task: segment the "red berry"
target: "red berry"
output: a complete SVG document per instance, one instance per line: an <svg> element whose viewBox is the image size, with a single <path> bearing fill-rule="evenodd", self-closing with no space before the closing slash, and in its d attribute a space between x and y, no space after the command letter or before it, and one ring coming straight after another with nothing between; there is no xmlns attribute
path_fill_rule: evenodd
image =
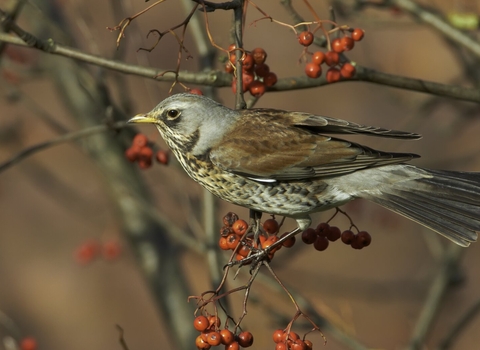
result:
<svg viewBox="0 0 480 350"><path fill-rule="evenodd" d="M357 235L356 240L364 247L366 247L370 245L371 241L371 236L368 232L364 231L360 231Z"/></svg>
<svg viewBox="0 0 480 350"><path fill-rule="evenodd" d="M240 248L237 250L237 254L241 256L242 258L246 258L250 252L251 249L246 245L244 245L242 244Z"/></svg>
<svg viewBox="0 0 480 350"><path fill-rule="evenodd" d="M221 323L221 321L219 317L214 315L212 315L208 317L209 324L209 328L214 329L218 329L220 327Z"/></svg>
<svg viewBox="0 0 480 350"><path fill-rule="evenodd" d="M305 32L301 32L298 36L298 40L301 45L305 46L309 46L313 43L314 37L313 33L312 33L308 31L303 31Z"/></svg>
<svg viewBox="0 0 480 350"><path fill-rule="evenodd" d="M263 48L255 48L252 52L252 54L254 61L256 65L260 65L264 63L267 57L267 54Z"/></svg>
<svg viewBox="0 0 480 350"><path fill-rule="evenodd" d="M305 67L305 72L308 77L313 78L318 78L321 76L322 72L322 70L320 66L312 62L311 63L307 63Z"/></svg>
<svg viewBox="0 0 480 350"><path fill-rule="evenodd" d="M338 53L333 51L328 51L325 55L325 62L327 65L332 67L333 66L337 65L339 62L340 58Z"/></svg>
<svg viewBox="0 0 480 350"><path fill-rule="evenodd" d="M147 146L148 142L148 138L143 134L140 133L136 135L135 136L133 139L132 145L134 145L137 147L143 147Z"/></svg>
<svg viewBox="0 0 480 350"><path fill-rule="evenodd" d="M278 233L279 229L279 225L277 221L276 220L272 218L267 220L263 223L263 228L267 234L271 235L274 234Z"/></svg>
<svg viewBox="0 0 480 350"><path fill-rule="evenodd" d="M307 350L307 347L305 343L300 339L298 339L294 341L291 347L291 350Z"/></svg>
<svg viewBox="0 0 480 350"><path fill-rule="evenodd" d="M361 41L363 39L364 35L364 31L362 29L358 28L355 28L351 35L353 40L356 41Z"/></svg>
<svg viewBox="0 0 480 350"><path fill-rule="evenodd" d="M89 263L96 257L99 252L99 245L96 241L92 239L93 240L89 240L84 243L76 250L75 255L75 259L79 264L84 265L88 264Z"/></svg>
<svg viewBox="0 0 480 350"><path fill-rule="evenodd" d="M316 229L316 233L319 237L320 236L326 237L327 234L330 227L331 226L327 223L320 223L317 227Z"/></svg>
<svg viewBox="0 0 480 350"><path fill-rule="evenodd" d="M243 72L242 74L242 78L243 88L245 91L248 90L252 83L254 82L255 78L253 74L249 72Z"/></svg>
<svg viewBox="0 0 480 350"><path fill-rule="evenodd" d="M296 242L296 238L295 236L291 236L281 244L285 247L288 248L292 247L295 243ZM288 232L284 232L286 233L282 234L280 238L282 238L290 233Z"/></svg>
<svg viewBox="0 0 480 350"><path fill-rule="evenodd" d="M149 147L142 147L139 152L139 156L142 158L147 159L151 159L153 155L153 152L151 148Z"/></svg>
<svg viewBox="0 0 480 350"><path fill-rule="evenodd" d="M307 350L312 350L313 346L313 343L309 340L304 340L305 345L307 346Z"/></svg>
<svg viewBox="0 0 480 350"><path fill-rule="evenodd" d="M354 40L351 38L347 36L344 36L344 37L340 39L341 45L344 51L348 51L352 49L353 49L354 45Z"/></svg>
<svg viewBox="0 0 480 350"><path fill-rule="evenodd" d="M339 228L335 226L330 226L328 230L327 231L327 239L332 242L336 241L337 240L341 237L341 232Z"/></svg>
<svg viewBox="0 0 480 350"><path fill-rule="evenodd" d="M358 250L363 249L364 246L362 244L358 239L358 237L356 234L355 236L350 245L351 245L351 247Z"/></svg>
<svg viewBox="0 0 480 350"><path fill-rule="evenodd" d="M206 350L210 349L211 345L206 342L202 336L204 334L197 336L195 343L197 349L206 349Z"/></svg>
<svg viewBox="0 0 480 350"><path fill-rule="evenodd" d="M203 95L203 92L199 89L193 88L195 89L191 89L188 91L192 94L201 95Z"/></svg>
<svg viewBox="0 0 480 350"><path fill-rule="evenodd" d="M249 90L250 94L255 97L259 97L261 96L265 93L266 89L265 84L259 81L255 81L250 85Z"/></svg>
<svg viewBox="0 0 480 350"><path fill-rule="evenodd" d="M350 245L355 238L355 234L350 230L345 230L341 235L341 239L343 243Z"/></svg>
<svg viewBox="0 0 480 350"><path fill-rule="evenodd" d="M151 158L141 158L140 160L139 158L138 164L141 169L147 169L151 167L152 163L152 162Z"/></svg>
<svg viewBox="0 0 480 350"><path fill-rule="evenodd" d="M314 228L309 228L304 231L303 232L301 237L303 242L306 244L313 244L315 241L317 237L317 235Z"/></svg>
<svg viewBox="0 0 480 350"><path fill-rule="evenodd" d="M277 77L275 73L271 72L265 77L264 78L264 84L268 87L270 87L276 84L277 82Z"/></svg>
<svg viewBox="0 0 480 350"><path fill-rule="evenodd" d="M286 344L282 342L278 343L277 343L275 347L275 350L288 350L288 348Z"/></svg>
<svg viewBox="0 0 480 350"><path fill-rule="evenodd" d="M332 51L336 52L337 53L342 53L344 50L344 46L342 44L340 39L338 38L336 39L334 39L331 43L331 47Z"/></svg>
<svg viewBox="0 0 480 350"><path fill-rule="evenodd" d="M278 329L273 332L273 340L275 343L279 343L283 341L284 339L284 333L285 333L282 329Z"/></svg>
<svg viewBox="0 0 480 350"><path fill-rule="evenodd" d="M329 68L326 75L326 79L328 83L333 83L339 81L340 81L341 75L340 71L338 69L334 68Z"/></svg>
<svg viewBox="0 0 480 350"><path fill-rule="evenodd" d="M314 248L319 251L323 251L327 249L329 244L329 242L327 238L323 236L317 236L316 240L313 245L314 245Z"/></svg>
<svg viewBox="0 0 480 350"><path fill-rule="evenodd" d="M168 152L163 150L158 150L160 151L157 151L155 156L158 163L162 164L167 165L169 161L169 154Z"/></svg>
<svg viewBox="0 0 480 350"><path fill-rule="evenodd" d="M243 58L242 63L242 70L245 72L251 72L253 69L254 65L254 61L253 57L251 53L246 53Z"/></svg>
<svg viewBox="0 0 480 350"><path fill-rule="evenodd" d="M235 338L233 333L229 330L228 329L224 329L220 331L221 339L221 343L225 345L229 345L234 342Z"/></svg>
<svg viewBox="0 0 480 350"><path fill-rule="evenodd" d="M110 240L103 244L102 251L102 255L105 260L110 261L117 259L121 253L122 249L120 243L116 240Z"/></svg>
<svg viewBox="0 0 480 350"><path fill-rule="evenodd" d="M350 63L347 62L343 64L340 70L340 72L341 76L347 79L351 78L355 75L356 71L355 66L354 66Z"/></svg>
<svg viewBox="0 0 480 350"><path fill-rule="evenodd" d="M250 347L253 343L254 340L253 337L252 333L247 331L245 331L238 334L237 339L238 342L240 346L246 348L246 347Z"/></svg>
<svg viewBox="0 0 480 350"><path fill-rule="evenodd" d="M20 343L20 349L23 350L36 350L38 346L36 339L32 337L26 337L22 339Z"/></svg>
<svg viewBox="0 0 480 350"><path fill-rule="evenodd" d="M318 51L314 53L312 57L312 63L314 63L320 66L325 60L325 53L321 51Z"/></svg>
<svg viewBox="0 0 480 350"><path fill-rule="evenodd" d="M209 326L210 325L208 320L206 316L200 315L195 318L193 323L196 330L202 332L206 330Z"/></svg>
<svg viewBox="0 0 480 350"><path fill-rule="evenodd" d="M225 65L225 71L228 73L232 74L234 71L234 65L233 65L229 62L228 61Z"/></svg>
<svg viewBox="0 0 480 350"><path fill-rule="evenodd" d="M294 341L300 338L298 334L295 332L291 331L288 335L288 339L287 337L287 333L284 333L283 340L283 341L288 340Z"/></svg>
<svg viewBox="0 0 480 350"><path fill-rule="evenodd" d="M129 147L125 152L125 157L131 162L135 162L138 158L139 154L138 153L138 149L136 149L132 147Z"/></svg>
<svg viewBox="0 0 480 350"><path fill-rule="evenodd" d="M265 78L269 74L270 70L268 65L266 64L260 64L255 66L255 73L257 76Z"/></svg>

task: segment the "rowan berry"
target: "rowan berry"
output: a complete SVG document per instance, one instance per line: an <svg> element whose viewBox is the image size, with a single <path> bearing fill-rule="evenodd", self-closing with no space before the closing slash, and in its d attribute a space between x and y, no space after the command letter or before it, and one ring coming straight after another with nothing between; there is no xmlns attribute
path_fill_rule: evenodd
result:
<svg viewBox="0 0 480 350"><path fill-rule="evenodd" d="M256 75L260 77L265 78L270 72L269 66L266 64L258 64L260 65L256 65L254 70Z"/></svg>
<svg viewBox="0 0 480 350"><path fill-rule="evenodd" d="M317 237L314 243L313 244L315 249L319 251L323 251L327 249L329 244L329 242L327 238L323 236L317 236Z"/></svg>
<svg viewBox="0 0 480 350"><path fill-rule="evenodd" d="M313 43L314 37L313 33L312 33L308 31L303 31L305 32L301 32L298 36L298 40L301 45L305 46L309 46Z"/></svg>
<svg viewBox="0 0 480 350"><path fill-rule="evenodd" d="M340 71L336 68L329 68L326 75L326 79L328 83L333 83L341 80L341 75Z"/></svg>
<svg viewBox="0 0 480 350"><path fill-rule="evenodd" d="M212 346L216 346L220 345L221 341L221 336L219 332L213 331L214 332L209 332L207 336L207 343Z"/></svg>
<svg viewBox="0 0 480 350"><path fill-rule="evenodd" d="M239 342L235 341L230 344L225 346L225 350L239 350L240 348Z"/></svg>
<svg viewBox="0 0 480 350"><path fill-rule="evenodd" d="M279 229L279 225L277 221L276 220L272 218L273 219L267 219L263 224L263 228L268 235L269 233L269 235L278 233Z"/></svg>
<svg viewBox="0 0 480 350"><path fill-rule="evenodd" d="M362 29L358 28L355 28L351 35L353 40L356 41L361 41L363 39L364 35L364 31Z"/></svg>
<svg viewBox="0 0 480 350"><path fill-rule="evenodd" d="M138 158L139 155L138 150L132 147L129 147L125 152L125 157L131 162L135 162Z"/></svg>
<svg viewBox="0 0 480 350"><path fill-rule="evenodd" d="M308 63L307 63L305 67L305 73L308 77L313 78L318 78L321 76L322 72L321 66L318 65L312 62Z"/></svg>
<svg viewBox="0 0 480 350"><path fill-rule="evenodd" d="M329 241L333 242L337 240L341 237L341 232L339 228L335 226L330 226L327 231L327 235L326 236Z"/></svg>
<svg viewBox="0 0 480 350"><path fill-rule="evenodd" d="M232 212L228 212L223 218L223 224L226 226L231 227L239 218L237 214Z"/></svg>
<svg viewBox="0 0 480 350"><path fill-rule="evenodd" d="M188 91L192 94L199 95L203 95L203 93L200 89L194 88L195 89L191 89Z"/></svg>
<svg viewBox="0 0 480 350"><path fill-rule="evenodd" d="M274 86L277 82L277 75L275 73L271 72L265 77L264 78L264 84L268 87Z"/></svg>
<svg viewBox="0 0 480 350"><path fill-rule="evenodd" d="M226 237L220 237L219 241L219 245L220 249L225 250L229 250L230 248L228 244L228 241Z"/></svg>
<svg viewBox="0 0 480 350"><path fill-rule="evenodd" d="M264 63L267 57L267 55L266 51L262 48L254 48L256 49L252 50L252 54L254 61L256 65L260 65Z"/></svg>
<svg viewBox="0 0 480 350"><path fill-rule="evenodd" d="M322 223L318 224L315 231L318 236L321 236L326 237L327 234L330 227L331 226L327 223Z"/></svg>
<svg viewBox="0 0 480 350"><path fill-rule="evenodd" d="M237 339L237 341L241 347L245 347L243 348L250 347L253 343L254 339L252 333L247 331L245 331L238 334Z"/></svg>
<svg viewBox="0 0 480 350"><path fill-rule="evenodd" d="M259 97L261 96L265 93L266 89L265 84L259 81L253 81L251 85L249 87L249 91L253 97Z"/></svg>
<svg viewBox="0 0 480 350"><path fill-rule="evenodd" d="M341 239L343 243L350 245L355 238L355 234L350 230L345 230L341 235Z"/></svg>
<svg viewBox="0 0 480 350"><path fill-rule="evenodd" d="M137 133L133 139L132 146L135 146L141 148L147 146L148 142L148 138L143 134L139 133L138 135Z"/></svg>
<svg viewBox="0 0 480 350"><path fill-rule="evenodd" d="M234 234L229 234L231 235L228 235L226 239L227 239L227 245L228 249L234 250L237 246L240 240L240 238L238 235Z"/></svg>
<svg viewBox="0 0 480 350"><path fill-rule="evenodd" d="M366 247L370 245L371 241L371 236L368 232L364 231L360 231L357 235L356 240L364 247Z"/></svg>
<svg viewBox="0 0 480 350"><path fill-rule="evenodd" d="M353 49L354 45L354 40L351 38L347 36L344 36L344 37L340 39L340 42L342 47L344 51L349 51L349 50Z"/></svg>
<svg viewBox="0 0 480 350"><path fill-rule="evenodd" d="M196 339L195 344L198 349L210 349L211 345L206 342L202 337L202 335L198 335Z"/></svg>
<svg viewBox="0 0 480 350"><path fill-rule="evenodd" d="M282 243L283 246L287 248L288 248L292 247L295 243L296 241L296 237L292 235L286 240ZM286 233L282 234L280 238L284 238L283 237L289 234L289 232L284 232Z"/></svg>
<svg viewBox="0 0 480 350"><path fill-rule="evenodd" d="M253 69L254 65L254 61L253 57L251 53L246 53L243 58L242 63L242 70L245 72L251 72Z"/></svg>
<svg viewBox="0 0 480 350"><path fill-rule="evenodd" d="M169 163L169 155L168 151L162 150L158 150L155 155L155 157L158 163L166 165Z"/></svg>
<svg viewBox="0 0 480 350"><path fill-rule="evenodd" d="M350 63L347 62L343 64L340 70L340 72L341 76L347 79L351 78L355 75L356 71L356 68Z"/></svg>
<svg viewBox="0 0 480 350"><path fill-rule="evenodd" d="M248 224L245 220L241 219L238 219L233 223L232 228L234 232L236 235L243 236L246 232L248 229Z"/></svg>
<svg viewBox="0 0 480 350"><path fill-rule="evenodd" d="M325 53L325 62L328 66L332 67L338 64L340 59L340 58L338 53L333 51L329 51Z"/></svg>
<svg viewBox="0 0 480 350"><path fill-rule="evenodd" d="M225 345L229 345L234 342L235 338L233 333L229 330L228 329L224 329L220 331L221 339L221 343Z"/></svg>
<svg viewBox="0 0 480 350"><path fill-rule="evenodd" d="M344 50L344 46L343 46L341 41L338 37L337 39L334 39L331 43L331 47L332 51L333 51L337 53L342 53Z"/></svg>
<svg viewBox="0 0 480 350"><path fill-rule="evenodd" d="M303 242L306 244L313 244L315 241L317 237L317 234L314 228L309 228L304 231L303 232L301 237Z"/></svg>
<svg viewBox="0 0 480 350"><path fill-rule="evenodd" d="M278 329L273 332L273 340L275 343L279 343L283 341L284 341L284 330L280 329Z"/></svg>
<svg viewBox="0 0 480 350"><path fill-rule="evenodd" d="M325 53L321 51L318 51L314 53L312 57L312 63L314 63L318 65L321 65L325 60Z"/></svg>
<svg viewBox="0 0 480 350"><path fill-rule="evenodd" d="M209 321L206 316L201 315L199 316L197 316L194 320L194 328L198 331L202 332L209 328Z"/></svg>

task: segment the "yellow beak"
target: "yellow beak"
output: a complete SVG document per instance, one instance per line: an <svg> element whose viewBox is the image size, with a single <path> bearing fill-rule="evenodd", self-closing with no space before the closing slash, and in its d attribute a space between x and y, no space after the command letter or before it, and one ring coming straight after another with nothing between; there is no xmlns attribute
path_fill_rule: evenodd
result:
<svg viewBox="0 0 480 350"><path fill-rule="evenodd" d="M148 114L139 114L127 121L129 122L126 123L154 123L156 122L155 118L152 117Z"/></svg>

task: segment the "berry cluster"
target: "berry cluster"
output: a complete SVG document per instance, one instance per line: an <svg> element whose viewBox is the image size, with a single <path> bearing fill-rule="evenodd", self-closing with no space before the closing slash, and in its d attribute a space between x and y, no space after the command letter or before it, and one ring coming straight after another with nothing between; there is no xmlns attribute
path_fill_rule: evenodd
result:
<svg viewBox="0 0 480 350"><path fill-rule="evenodd" d="M355 66L348 62L340 62L340 54L353 49L356 41L362 40L364 35L364 31L358 28L351 31L351 36L346 35L341 38L336 38L329 43L330 50L325 53L321 51L313 52L311 62L307 63L305 67L305 74L311 78L319 78L322 74L322 69L321 65L324 63L330 67L327 71L326 76L327 82L332 83L344 79L350 79L356 74ZM314 36L312 32L304 31L298 35L299 42L302 46L309 47L313 42Z"/></svg>
<svg viewBox="0 0 480 350"><path fill-rule="evenodd" d="M227 328L220 329L221 321L219 317L211 315L207 316L199 315L194 320L194 328L202 333L196 338L196 345L198 349L209 349L213 346L225 345L225 350L237 350L241 347L245 348L250 347L253 343L253 336L251 332L243 331L236 335Z"/></svg>
<svg viewBox="0 0 480 350"><path fill-rule="evenodd" d="M140 169L146 169L152 166L152 159L154 154L151 146L146 135L139 133L133 138L131 147L126 150L125 153L126 158L131 162L138 162ZM167 151L163 150L159 150L155 153L155 157L158 162L165 165L169 163L169 156Z"/></svg>
<svg viewBox="0 0 480 350"><path fill-rule="evenodd" d="M120 255L122 250L120 243L115 239L109 240L103 243L103 244L93 239L89 239L84 243L77 248L74 254L74 257L77 263L81 265L86 265L92 262L97 256L101 255L104 260L109 261L113 261L117 259Z"/></svg>
<svg viewBox="0 0 480 350"><path fill-rule="evenodd" d="M280 227L279 223L273 218L267 220L262 224L263 231L261 230L259 237L260 246L254 241L253 232L249 231L249 225L245 220L239 219L237 214L231 212L224 216L223 221L224 226L220 230L221 236L219 241L219 245L222 250L232 250L236 252L236 260L238 261L247 257L253 249L266 249L276 242L289 232L285 233L279 237L278 235ZM294 246L296 237L292 236L280 245L271 250L269 254L269 259L271 260L276 252L283 246L288 248Z"/></svg>
<svg viewBox="0 0 480 350"><path fill-rule="evenodd" d="M314 248L319 251L323 251L327 249L329 245L329 242L334 242L341 238L341 241L355 249L361 249L371 244L371 237L369 233L365 231L361 231L356 234L350 230L346 230L342 232L337 226L331 226L327 223L321 223L315 228L309 228L303 231L301 238L305 244L313 244Z"/></svg>
<svg viewBox="0 0 480 350"><path fill-rule="evenodd" d="M273 334L273 341L276 343L275 350L312 350L313 346L312 342L309 340L302 340L298 334L292 331L288 333L281 329L277 329Z"/></svg>
<svg viewBox="0 0 480 350"><path fill-rule="evenodd" d="M235 44L231 44L228 49L229 55L229 60L226 64L225 69L227 73L234 74L235 72L235 64L237 52L241 52L243 56L241 60L242 64L242 76L243 92L249 91L252 96L259 97L265 93L267 87L271 87L277 83L277 77L275 73L271 72L269 66L265 62L267 54L263 48L256 48L250 52L244 52L237 48ZM237 78L234 78L232 82L232 89L235 94L236 92L236 88ZM238 73L234 76L239 77Z"/></svg>

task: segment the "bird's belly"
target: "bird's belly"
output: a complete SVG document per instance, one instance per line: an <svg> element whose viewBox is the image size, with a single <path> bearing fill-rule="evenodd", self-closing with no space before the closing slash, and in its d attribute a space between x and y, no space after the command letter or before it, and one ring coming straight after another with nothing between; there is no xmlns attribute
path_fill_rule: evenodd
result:
<svg viewBox="0 0 480 350"><path fill-rule="evenodd" d="M210 163L209 166L198 166L195 170L190 167L185 167L185 169L192 178L217 197L237 205L267 213L293 217L305 214L329 209L342 204L351 199L345 200L340 200L337 195L330 190L328 185L320 180L310 181L264 183L231 173L226 172L215 166Z"/></svg>

